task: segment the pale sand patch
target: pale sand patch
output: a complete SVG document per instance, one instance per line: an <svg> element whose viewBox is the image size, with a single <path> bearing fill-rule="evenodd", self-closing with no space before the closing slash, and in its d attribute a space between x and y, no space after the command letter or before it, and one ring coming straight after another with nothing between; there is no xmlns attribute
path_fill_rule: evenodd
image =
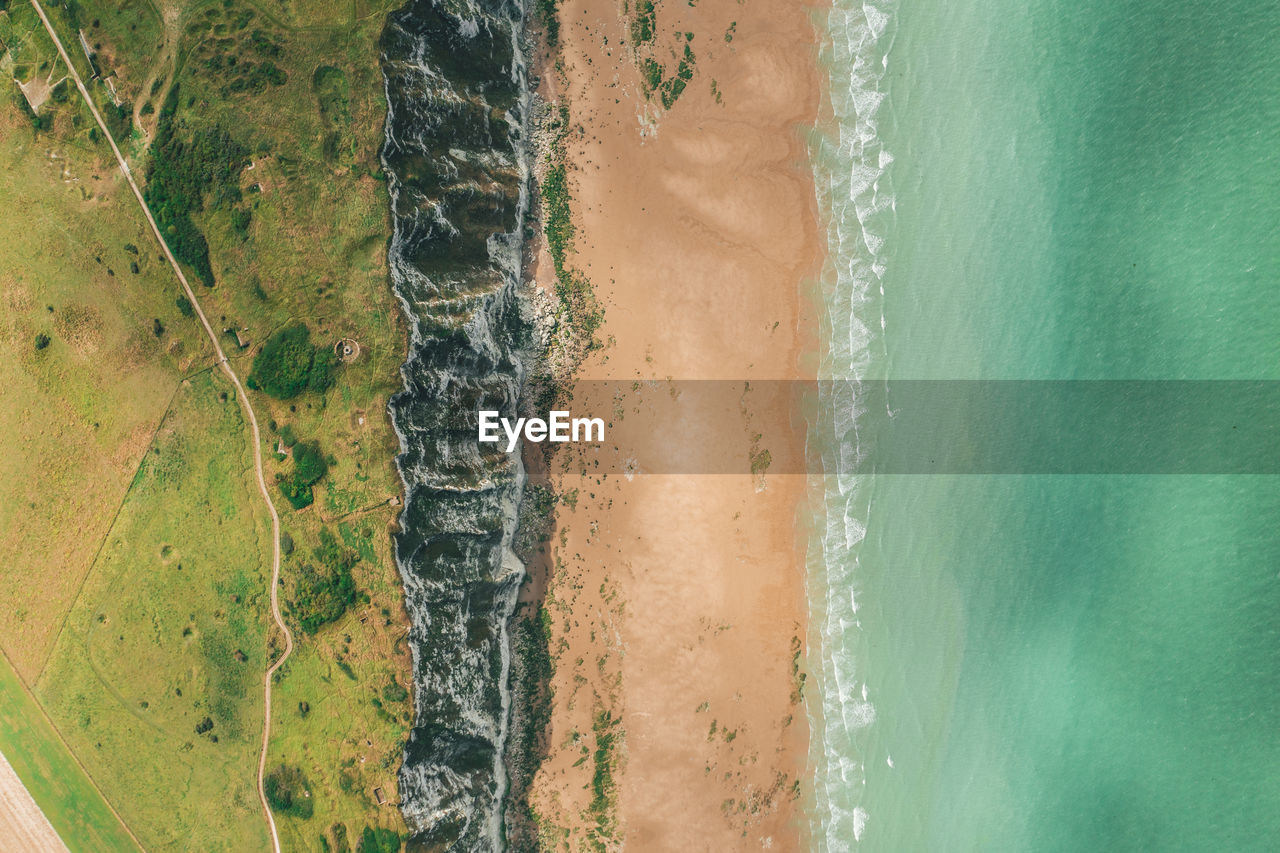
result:
<svg viewBox="0 0 1280 853"><path fill-rule="evenodd" d="M3 754L0 754L0 848L27 853L68 853L68 850Z"/></svg>
<svg viewBox="0 0 1280 853"><path fill-rule="evenodd" d="M608 850L800 850L805 835L797 787L806 777L807 730L792 663L807 632L801 533L797 525L806 491L804 477L765 476L763 491L751 476L587 476L565 473L563 454L551 464L559 493L577 492L575 506L559 508L548 605L555 666L549 757L534 782L530 801L556 849L593 849L592 833ZM581 379L783 379L812 377L814 322L804 294L820 263L816 203L802 134L815 120L820 94L811 5L797 0L744 4L722 0L657 5L658 37L654 52L671 74L686 31L692 33L697 72L673 109L658 116L641 94L626 21L616 0L562 0L560 14L565 76L546 71L545 91L568 97L574 131L567 140L576 231L573 266L587 273L607 311L600 338L614 343L583 367ZM609 815L593 807L601 713L620 719L621 747ZM724 434L745 453L769 414L753 412ZM550 263L539 263L539 283L550 286Z"/></svg>

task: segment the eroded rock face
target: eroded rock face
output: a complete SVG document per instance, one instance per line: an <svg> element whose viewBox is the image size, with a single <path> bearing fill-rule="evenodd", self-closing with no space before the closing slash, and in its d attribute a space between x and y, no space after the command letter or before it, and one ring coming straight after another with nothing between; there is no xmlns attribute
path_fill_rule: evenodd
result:
<svg viewBox="0 0 1280 853"><path fill-rule="evenodd" d="M524 154L525 71L517 40L523 11L517 3L488 0L415 0L389 16L381 42L388 107L384 160L395 223L388 259L394 287L411 325L410 353L402 371L405 387L389 404L403 450L398 460L407 498L395 546L412 624L410 636L415 662L415 720L400 777L401 810L418 841L460 850L497 849L504 778L501 756L508 710L506 628L523 570L511 549L518 500L525 476L517 458L478 443L475 428L464 416L483 407L513 412L523 377L522 340L527 334L518 294L520 262L519 226L527 206Z"/></svg>

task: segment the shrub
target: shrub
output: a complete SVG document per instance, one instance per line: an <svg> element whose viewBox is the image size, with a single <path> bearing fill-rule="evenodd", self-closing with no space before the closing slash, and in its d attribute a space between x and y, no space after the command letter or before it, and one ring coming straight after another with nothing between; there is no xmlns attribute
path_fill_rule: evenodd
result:
<svg viewBox="0 0 1280 853"><path fill-rule="evenodd" d="M652 59L645 59L642 64L641 70L643 82L647 90L651 91L656 89L661 85L663 73L663 68L659 63Z"/></svg>
<svg viewBox="0 0 1280 853"><path fill-rule="evenodd" d="M547 171L540 189L543 203L546 209L545 236L557 275L563 275L566 256L572 247L575 229L571 218L569 192L566 169L564 163L558 163Z"/></svg>
<svg viewBox="0 0 1280 853"><path fill-rule="evenodd" d="M292 479L281 476L278 479L279 486L292 507L296 510L301 510L311 505L314 501L314 494L310 485L298 483Z"/></svg>
<svg viewBox="0 0 1280 853"><path fill-rule="evenodd" d="M317 348L308 376L307 387L311 392L322 393L330 389L334 383L334 374L338 363L336 353L326 348Z"/></svg>
<svg viewBox="0 0 1280 853"><path fill-rule="evenodd" d="M295 467L294 478L295 482L308 486L317 482L327 473L328 465L316 441L301 442L294 446L293 454Z"/></svg>
<svg viewBox="0 0 1280 853"><path fill-rule="evenodd" d="M553 48L557 47L559 32L559 23L556 6L559 0L537 0L536 8L539 19L544 29L548 45Z"/></svg>
<svg viewBox="0 0 1280 853"><path fill-rule="evenodd" d="M362 834L357 847L357 853L396 853L400 850L401 838L395 830L384 828L371 828L366 826Z"/></svg>
<svg viewBox="0 0 1280 853"><path fill-rule="evenodd" d="M343 549L327 528L320 528L320 546L313 550L314 563L304 563L299 567L292 609L304 633L314 633L321 627L340 618L360 597L351 571L360 558L355 552Z"/></svg>
<svg viewBox="0 0 1280 853"><path fill-rule="evenodd" d="M336 356L333 352L311 345L309 328L304 324L296 324L280 330L270 337L256 356L248 380L249 387L263 391L278 399L290 399L305 391L321 393L333 386Z"/></svg>
<svg viewBox="0 0 1280 853"><path fill-rule="evenodd" d="M185 295L181 295L176 300L176 305L182 315L189 318L194 316L194 307L191 301Z"/></svg>
<svg viewBox="0 0 1280 853"><path fill-rule="evenodd" d="M35 336L35 350L42 350L49 346L51 339L47 334L40 333Z"/></svg>
<svg viewBox="0 0 1280 853"><path fill-rule="evenodd" d="M637 0L635 8L635 17L631 26L632 41L638 46L652 40L655 34L656 20L655 6L653 0Z"/></svg>
<svg viewBox="0 0 1280 853"><path fill-rule="evenodd" d="M192 133L190 140L179 137L176 116L178 100L178 86L174 84L161 110L146 176L147 180L144 196L175 256L193 269L205 286L212 287L215 283L206 239L191 219L192 215L203 210L206 197L211 194L214 208L220 206L225 199L235 203L240 197L238 176L248 162L248 150L221 130L202 130Z"/></svg>
<svg viewBox="0 0 1280 853"><path fill-rule="evenodd" d="M231 223L234 230L242 239L246 239L252 218L252 214L250 209L246 207L237 207L232 210L231 217Z"/></svg>
<svg viewBox="0 0 1280 853"><path fill-rule="evenodd" d="M300 768L282 765L267 774L264 780L264 792L271 808L275 811L304 819L311 818L313 811L313 805L307 794L307 784Z"/></svg>

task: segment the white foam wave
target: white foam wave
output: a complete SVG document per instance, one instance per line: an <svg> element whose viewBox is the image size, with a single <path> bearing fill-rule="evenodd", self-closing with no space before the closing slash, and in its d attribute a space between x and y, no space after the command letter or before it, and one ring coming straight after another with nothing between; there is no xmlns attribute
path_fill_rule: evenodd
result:
<svg viewBox="0 0 1280 853"><path fill-rule="evenodd" d="M883 280L889 264L886 254L888 225L895 209L891 169L895 159L882 143L878 122L886 103L885 74L897 0L835 0L825 22L829 40L824 53L833 126L815 144L813 158L819 201L826 218L828 258L824 274L824 346L821 375L840 381L819 384L822 420L815 425L827 490L810 551L810 590L814 683L818 693L809 703L816 770L813 819L815 847L825 853L849 850L864 836L869 816L861 801L866 784L865 745L869 730L876 724L876 708L869 698L874 689L859 673L858 549L866 538L870 500L865 477L858 472L868 450L861 440L864 411L857 384L884 353Z"/></svg>

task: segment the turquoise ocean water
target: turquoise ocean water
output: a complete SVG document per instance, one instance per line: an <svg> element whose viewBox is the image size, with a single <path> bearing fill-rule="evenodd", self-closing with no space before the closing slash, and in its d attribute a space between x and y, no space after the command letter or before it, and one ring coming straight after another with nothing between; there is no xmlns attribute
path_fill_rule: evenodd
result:
<svg viewBox="0 0 1280 853"><path fill-rule="evenodd" d="M822 445L827 478L810 554L814 846L821 850L1280 850L1280 478L1261 476L872 475L853 470L853 451L874 462L875 447ZM916 0L863 5L838 0L826 23L833 119L814 142L814 161L831 244L822 293L826 376L863 379L1280 379L1280 4L1263 0ZM842 389L825 400L838 435L860 435Z"/></svg>

